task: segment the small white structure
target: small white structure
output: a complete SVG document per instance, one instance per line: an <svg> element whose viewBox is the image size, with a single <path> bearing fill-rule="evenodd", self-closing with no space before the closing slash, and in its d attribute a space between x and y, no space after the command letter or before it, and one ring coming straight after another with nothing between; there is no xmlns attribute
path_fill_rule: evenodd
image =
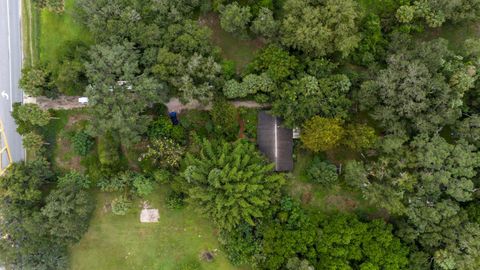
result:
<svg viewBox="0 0 480 270"><path fill-rule="evenodd" d="M87 105L89 100L88 97L79 97L78 100L78 102L82 104L83 105Z"/></svg>
<svg viewBox="0 0 480 270"><path fill-rule="evenodd" d="M300 138L300 134L301 132L299 127L295 127L294 129L293 127L293 139L298 139Z"/></svg>
<svg viewBox="0 0 480 270"><path fill-rule="evenodd" d="M140 222L143 223L155 223L159 221L159 213L158 209L142 209L140 216Z"/></svg>

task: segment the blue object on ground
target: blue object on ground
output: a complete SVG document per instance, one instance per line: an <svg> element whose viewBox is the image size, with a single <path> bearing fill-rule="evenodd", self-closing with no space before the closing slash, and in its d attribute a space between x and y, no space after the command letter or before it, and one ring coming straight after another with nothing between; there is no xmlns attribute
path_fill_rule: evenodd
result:
<svg viewBox="0 0 480 270"><path fill-rule="evenodd" d="M177 116L177 113L175 112L171 112L170 111L169 116L171 120L173 125L178 125L179 123Z"/></svg>

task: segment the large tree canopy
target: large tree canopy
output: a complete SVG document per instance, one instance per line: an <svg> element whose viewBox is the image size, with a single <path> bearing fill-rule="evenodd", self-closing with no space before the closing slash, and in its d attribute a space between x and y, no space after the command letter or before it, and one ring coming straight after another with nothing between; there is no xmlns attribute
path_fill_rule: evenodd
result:
<svg viewBox="0 0 480 270"><path fill-rule="evenodd" d="M164 86L145 74L140 73L138 58L138 52L133 48L133 44L129 43L114 45L97 45L90 51L92 61L86 64L87 71L87 75L91 84L87 89L86 93L89 98L90 109L93 115L91 129L95 135L104 135L108 133L114 134L124 143L128 144L139 140L139 136L147 130L149 119L147 116L142 114L147 108L151 104L165 100L166 93Z"/></svg>
<svg viewBox="0 0 480 270"><path fill-rule="evenodd" d="M361 18L360 10L358 4L352 0L328 0L324 1L302 0L287 0L284 5L284 10L286 14L282 22L281 34L282 32L281 40L283 44L305 52L311 55L320 56L333 53L338 52L345 56L351 53L358 45L361 38L358 32L358 22ZM321 4L316 3L321 2Z"/></svg>
<svg viewBox="0 0 480 270"><path fill-rule="evenodd" d="M214 143L204 140L201 145L201 150L197 155L187 154L186 161L186 167L182 174L185 181L183 185L189 196L190 201L222 228L229 230L244 222L254 225L256 219L263 217L264 211L268 209L271 204L279 199L281 189L285 182L284 176L277 174L273 174L273 164L268 164L263 157L255 149L253 144L241 140L234 143Z"/></svg>
<svg viewBox="0 0 480 270"><path fill-rule="evenodd" d="M373 203L385 208L390 212L404 216L405 220L400 227L400 234L405 241L419 243L424 249L434 255L438 266L450 261L455 265L463 265L463 268L448 268L441 266L445 269L472 269L480 257L480 253L475 242L462 242L462 238L470 234L477 235L480 231L480 226L468 222L465 211L461 207L461 203L472 201L480 158L479 154L473 146L461 141L454 144L447 143L442 137L422 135L415 137L412 142L406 143L405 139L389 137L384 140L378 160L368 165L366 172L356 169L358 179L357 186L361 188L365 197Z"/></svg>
<svg viewBox="0 0 480 270"><path fill-rule="evenodd" d="M398 49L387 60L387 68L375 74L375 79L366 82L362 85L360 101L364 108L371 111L370 115L389 131L398 134L422 132L432 133L437 132L444 126L452 124L461 114L462 99L466 91L473 87L475 73L452 52L448 49L446 40L439 39L433 41L417 44L401 42L395 45Z"/></svg>

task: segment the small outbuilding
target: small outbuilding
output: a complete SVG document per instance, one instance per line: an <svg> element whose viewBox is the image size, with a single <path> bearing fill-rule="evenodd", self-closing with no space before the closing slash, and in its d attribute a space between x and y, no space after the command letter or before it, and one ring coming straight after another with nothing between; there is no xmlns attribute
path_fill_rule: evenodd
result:
<svg viewBox="0 0 480 270"><path fill-rule="evenodd" d="M259 149L271 162L275 164L275 171L289 171L293 170L293 133L292 129L282 127L282 120L279 118L271 115L265 111L260 111L258 115L257 130L257 142Z"/></svg>

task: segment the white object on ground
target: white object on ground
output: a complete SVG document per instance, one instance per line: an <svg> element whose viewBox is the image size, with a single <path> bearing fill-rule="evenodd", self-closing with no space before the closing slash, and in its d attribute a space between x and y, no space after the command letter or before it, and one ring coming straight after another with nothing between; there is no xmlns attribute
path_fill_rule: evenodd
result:
<svg viewBox="0 0 480 270"><path fill-rule="evenodd" d="M78 100L78 102L85 105L88 104L89 99L87 98L89 97L79 97Z"/></svg>
<svg viewBox="0 0 480 270"><path fill-rule="evenodd" d="M142 209L140 216L140 222L143 223L155 223L159 221L159 213L158 209Z"/></svg>

